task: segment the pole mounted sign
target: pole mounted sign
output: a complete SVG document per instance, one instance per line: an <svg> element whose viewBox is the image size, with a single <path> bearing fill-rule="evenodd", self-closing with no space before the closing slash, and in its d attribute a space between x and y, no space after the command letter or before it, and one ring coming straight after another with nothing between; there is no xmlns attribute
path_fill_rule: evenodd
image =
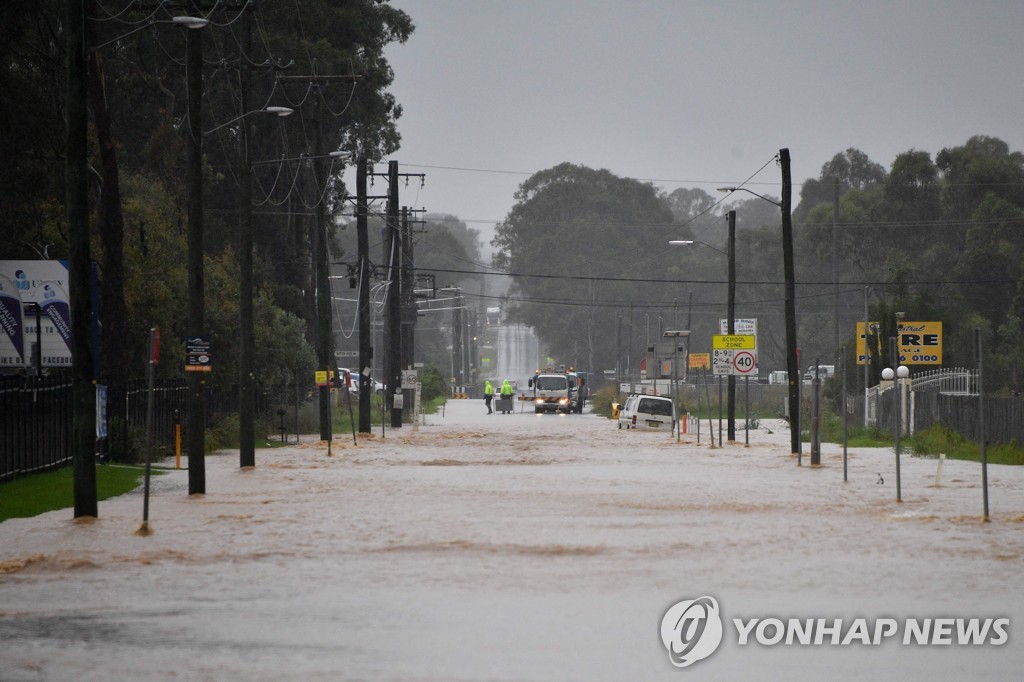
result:
<svg viewBox="0 0 1024 682"><path fill-rule="evenodd" d="M749 376L755 373L757 366L756 337L752 335L733 334L735 335L714 335L712 345L712 364L713 374L717 376Z"/></svg>
<svg viewBox="0 0 1024 682"><path fill-rule="evenodd" d="M732 335L713 335L712 349L753 350L756 348L756 337L752 335L745 335L736 334Z"/></svg>
<svg viewBox="0 0 1024 682"><path fill-rule="evenodd" d="M212 372L211 344L210 340L204 337L186 337L186 358L185 371L198 372Z"/></svg>
<svg viewBox="0 0 1024 682"><path fill-rule="evenodd" d="M732 374L742 376L748 376L755 373L757 363L756 352L748 350L733 351L733 361Z"/></svg>
<svg viewBox="0 0 1024 682"><path fill-rule="evenodd" d="M712 365L713 375L718 376L727 376L732 374L732 367L734 350L730 349L713 349L712 354Z"/></svg>

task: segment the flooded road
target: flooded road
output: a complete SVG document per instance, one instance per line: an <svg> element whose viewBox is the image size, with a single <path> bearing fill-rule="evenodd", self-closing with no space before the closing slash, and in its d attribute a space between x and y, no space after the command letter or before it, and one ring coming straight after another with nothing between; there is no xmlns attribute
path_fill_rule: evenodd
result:
<svg viewBox="0 0 1024 682"><path fill-rule="evenodd" d="M207 495L189 498L185 470L156 477L150 506L151 537L133 535L142 515L141 491L100 503L100 519L74 522L69 509L0 524L0 680L225 679L268 680L574 680L677 679L865 679L1010 679L1024 667L1024 655L1015 628L1024 623L1024 594L1015 584L1024 561L1024 471L990 466L992 523L981 524L980 466L949 460L936 488L936 460L902 457L903 502L897 504L892 450L851 450L848 483L842 480L841 448L827 445L820 469L795 465L785 424L770 422L750 433L750 443L714 448L659 432L622 431L596 415L487 414L482 401L455 401L423 423L364 438L336 437L330 458L323 442L257 452L257 467L240 471L237 451L207 457ZM899 636L876 644L800 646L739 643L733 619L868 619L983 618L1000 616L1011 621L1007 644L904 645ZM720 604L726 632L717 651L682 672L671 663L659 627L672 604L707 595Z"/></svg>

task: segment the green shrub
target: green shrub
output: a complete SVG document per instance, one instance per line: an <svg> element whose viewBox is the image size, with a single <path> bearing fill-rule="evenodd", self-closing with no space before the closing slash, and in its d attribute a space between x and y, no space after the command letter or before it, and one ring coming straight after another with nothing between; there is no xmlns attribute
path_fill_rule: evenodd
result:
<svg viewBox="0 0 1024 682"><path fill-rule="evenodd" d="M935 424L927 429L918 432L908 438L910 449L913 454L921 456L938 455L944 453L948 455L952 452L962 450L965 445L964 440L960 434L939 424Z"/></svg>
<svg viewBox="0 0 1024 682"><path fill-rule="evenodd" d="M947 458L980 462L981 458L980 445L965 438L962 434L940 424L935 424L926 429L921 430L906 439L910 449L915 456L934 456L945 454ZM1024 465L1024 451L1017 447L1016 442L987 445L986 456L988 462L995 464Z"/></svg>
<svg viewBox="0 0 1024 682"><path fill-rule="evenodd" d="M145 432L143 428L136 426L118 417L111 417L108 428L107 453L110 460L121 463L136 464L144 461Z"/></svg>
<svg viewBox="0 0 1024 682"><path fill-rule="evenodd" d="M619 393L616 387L609 385L603 387L592 393L589 399L593 413L598 414L610 419L612 416L612 403L616 402L620 404L624 402L625 397Z"/></svg>
<svg viewBox="0 0 1024 682"><path fill-rule="evenodd" d="M419 372L419 377L421 385L421 396L424 403L428 403L436 398L448 395L448 386L441 373L434 365L425 365Z"/></svg>
<svg viewBox="0 0 1024 682"><path fill-rule="evenodd" d="M847 445L855 447L883 447L891 444L893 439L892 434L883 432L879 427L875 426L864 427L862 423L851 418L847 422ZM843 443L843 416L838 414L827 403L821 402L822 407L821 442ZM805 442L809 442L811 421L806 414L802 422L802 437Z"/></svg>

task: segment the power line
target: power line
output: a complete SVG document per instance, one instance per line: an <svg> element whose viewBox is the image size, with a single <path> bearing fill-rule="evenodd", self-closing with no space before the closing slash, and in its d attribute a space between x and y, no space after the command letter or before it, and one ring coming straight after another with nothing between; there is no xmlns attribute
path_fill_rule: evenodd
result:
<svg viewBox="0 0 1024 682"><path fill-rule="evenodd" d="M632 283L683 284L708 284L712 285L727 284L725 280L621 277L607 276L567 275L556 274L466 270L433 268L425 268L433 272L485 276L497 276L521 278L552 279L557 280ZM979 279L977 280L917 280L900 282L900 286L926 285L957 285L970 284L974 285L993 284L1016 284L1018 279ZM844 285L881 287L890 285L889 282L873 280L843 281ZM773 280L737 280L737 284L750 285L782 285L783 281ZM826 281L799 281L798 286L831 286L832 280Z"/></svg>

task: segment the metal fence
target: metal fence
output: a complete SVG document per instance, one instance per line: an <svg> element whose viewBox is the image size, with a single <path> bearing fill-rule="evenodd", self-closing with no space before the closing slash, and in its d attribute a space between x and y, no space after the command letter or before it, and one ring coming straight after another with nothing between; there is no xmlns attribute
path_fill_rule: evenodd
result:
<svg viewBox="0 0 1024 682"><path fill-rule="evenodd" d="M748 405L751 417L764 418L775 418L784 416L787 409L788 386L784 385L770 385L743 378L737 378L736 384L735 405L737 414L744 414ZM693 412L700 406L702 413L710 409L713 414L726 410L727 400L726 378L709 376L705 383L680 383L680 398L687 409Z"/></svg>
<svg viewBox="0 0 1024 682"><path fill-rule="evenodd" d="M956 368L943 368L917 373L904 382L905 403L909 404L920 395L977 396L978 387L978 373L976 369ZM888 429L895 429L894 411L896 407L894 386L893 382L884 382L869 389L866 402L867 416L866 423ZM863 410L859 404L856 408L859 416L863 418ZM923 423L932 421L928 415L922 415ZM913 427L905 424L905 431ZM908 416L913 413L907 409Z"/></svg>
<svg viewBox="0 0 1024 682"><path fill-rule="evenodd" d="M71 462L72 402L72 385L70 376L56 375L37 377L9 376L0 378L0 482L28 474L64 466Z"/></svg>
<svg viewBox="0 0 1024 682"><path fill-rule="evenodd" d="M154 401L152 442L157 447L174 447L175 424L184 422L187 405L187 379L173 379L156 381L154 385L153 397ZM120 425L121 427L141 430L145 429L148 398L146 380L133 380L128 383L125 397L127 425Z"/></svg>
<svg viewBox="0 0 1024 682"><path fill-rule="evenodd" d="M916 374L905 384L902 413L902 433L909 434L940 424L975 442L980 440L980 398L978 392L978 373L976 369L952 368L928 371ZM985 439L990 443L1024 443L1024 399L1018 396L985 396ZM896 428L897 394L891 382L883 386L876 386L869 389L867 403L868 417L867 422L885 432L894 432ZM850 414L857 420L863 419L864 397L849 398Z"/></svg>
<svg viewBox="0 0 1024 682"><path fill-rule="evenodd" d="M945 394L934 392L918 392L911 395L909 411L912 418L909 428L911 432L939 424L955 431L971 441L980 442L980 399L978 395L970 396ZM1024 400L1020 397L986 397L984 407L986 441L990 443L1024 443Z"/></svg>
<svg viewBox="0 0 1024 682"><path fill-rule="evenodd" d="M949 395L978 395L978 373L977 369L958 368L940 369L928 370L914 374L910 380L911 390L915 392L931 391Z"/></svg>
<svg viewBox="0 0 1024 682"><path fill-rule="evenodd" d="M73 389L71 374L60 373L41 377L11 376L0 377L0 483L17 477L70 465L72 458ZM176 418L184 422L187 405L187 379L171 379L155 381L154 394L153 447L158 448L173 448ZM126 423L110 425L110 429L123 429L121 434L108 433L109 437L124 443L134 434L144 434L148 398L146 383L143 379L130 381L126 393ZM205 394L206 425L213 425L224 418L238 413L238 389L233 387L225 390L207 390ZM256 415L270 416L267 411L270 401L264 390L256 391ZM105 442L97 438L97 452L105 451Z"/></svg>

